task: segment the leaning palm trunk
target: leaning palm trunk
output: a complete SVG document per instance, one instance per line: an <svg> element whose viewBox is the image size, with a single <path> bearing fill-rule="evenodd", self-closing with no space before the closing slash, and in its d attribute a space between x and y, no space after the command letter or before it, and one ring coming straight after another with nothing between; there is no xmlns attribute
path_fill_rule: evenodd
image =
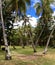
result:
<svg viewBox="0 0 55 65"><path fill-rule="evenodd" d="M44 30L45 26L44 26L36 42L35 43L37 47L37 45L39 40Z"/></svg>
<svg viewBox="0 0 55 65"><path fill-rule="evenodd" d="M32 37L31 36L32 45L34 52L36 52L36 48L33 41Z"/></svg>
<svg viewBox="0 0 55 65"><path fill-rule="evenodd" d="M52 35L53 34L55 25L54 25L52 30L47 41L46 47L45 48L43 52L44 55L46 52L47 52L49 43Z"/></svg>
<svg viewBox="0 0 55 65"><path fill-rule="evenodd" d="M11 58L10 52L7 41L5 32L5 28L3 19L2 8L2 1L0 0L0 7L1 15L2 27L3 31L3 35L5 46L5 58L6 60L10 60Z"/></svg>
<svg viewBox="0 0 55 65"><path fill-rule="evenodd" d="M32 36L32 31L31 34L29 30L28 32L30 36L30 38L32 45L32 49L33 47L34 52L36 52L36 48L34 44ZM29 19L25 17L24 18L24 23L23 24L26 28L26 23L27 21L30 25L29 20ZM25 32L25 29L24 30ZM28 42L27 41L27 43L28 43Z"/></svg>
<svg viewBox="0 0 55 65"><path fill-rule="evenodd" d="M33 39L29 31L30 38L32 43L32 47L34 51L35 53L36 51L36 47L33 41Z"/></svg>

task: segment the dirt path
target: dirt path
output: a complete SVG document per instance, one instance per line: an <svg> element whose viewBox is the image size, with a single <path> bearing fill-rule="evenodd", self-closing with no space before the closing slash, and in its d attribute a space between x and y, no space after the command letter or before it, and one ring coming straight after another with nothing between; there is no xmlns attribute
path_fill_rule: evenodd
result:
<svg viewBox="0 0 55 65"><path fill-rule="evenodd" d="M45 55L40 52L41 53L35 53L32 55L19 54L18 53L13 51L12 54L12 55L14 58L15 60L15 58L18 59L18 58L24 61L28 61L37 59L38 57L42 57L50 59L55 59L55 54L47 54Z"/></svg>
<svg viewBox="0 0 55 65"><path fill-rule="evenodd" d="M55 60L55 54L46 54L44 57L46 58Z"/></svg>
<svg viewBox="0 0 55 65"><path fill-rule="evenodd" d="M35 53L31 55L19 54L17 52L14 51L13 50L11 54L12 54L12 60L11 61L2 60L0 61L0 65L42 65L45 62L44 60L47 59L49 61L49 59L54 61L55 60L55 54L54 53L47 53L46 55L42 54L41 52L40 53ZM41 60L43 58L44 60ZM42 62L42 64L41 63ZM55 65L53 64L53 65ZM36 62L37 61L37 62ZM43 61L44 61L44 62ZM47 62L47 61L46 61ZM50 61L51 62L51 61ZM35 62L35 63L34 63ZM40 62L40 63L39 62Z"/></svg>
<svg viewBox="0 0 55 65"><path fill-rule="evenodd" d="M18 54L18 53L13 51L12 54L13 57L17 59L19 58L19 59L27 61L34 60L39 56L45 56L41 53L35 53L32 55Z"/></svg>

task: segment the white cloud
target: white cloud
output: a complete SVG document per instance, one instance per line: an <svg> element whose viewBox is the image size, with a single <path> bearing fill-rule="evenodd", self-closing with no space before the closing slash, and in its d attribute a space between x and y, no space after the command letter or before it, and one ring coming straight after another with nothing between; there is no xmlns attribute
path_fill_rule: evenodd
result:
<svg viewBox="0 0 55 65"><path fill-rule="evenodd" d="M14 29L16 29L20 26L22 26L23 20L19 22L20 21L18 21L13 24L14 25Z"/></svg>
<svg viewBox="0 0 55 65"><path fill-rule="evenodd" d="M54 13L53 12L52 16L55 16L55 10Z"/></svg>
<svg viewBox="0 0 55 65"><path fill-rule="evenodd" d="M55 8L55 5L51 4L50 3L51 8Z"/></svg>
<svg viewBox="0 0 55 65"><path fill-rule="evenodd" d="M37 18L33 17L29 18L31 19L30 22L30 24L33 26L31 27L35 27L37 24Z"/></svg>
<svg viewBox="0 0 55 65"><path fill-rule="evenodd" d="M34 27L38 24L37 23L38 18L32 17L29 15L27 16L31 18L30 19L29 21L32 27ZM18 21L13 24L14 25L14 29L17 29L19 27L17 26L22 26L23 20L19 22ZM28 23L27 22L27 24L28 24Z"/></svg>

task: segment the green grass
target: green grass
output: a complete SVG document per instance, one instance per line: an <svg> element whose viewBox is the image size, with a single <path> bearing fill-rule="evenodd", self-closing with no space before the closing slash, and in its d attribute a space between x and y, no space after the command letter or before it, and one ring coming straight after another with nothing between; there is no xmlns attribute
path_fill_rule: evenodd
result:
<svg viewBox="0 0 55 65"><path fill-rule="evenodd" d="M5 61L5 52L1 50L0 51L0 65L55 65L55 49L51 48L49 48L47 55L43 56L36 56L36 58L31 60L28 59L27 61L27 59L25 60L20 59L17 55L18 54L23 54L27 56L34 54L33 53L33 49L30 47L25 47L25 49L21 49L23 48L19 46L19 48L17 45L15 51L12 46L11 48L10 46L11 54L13 51L16 56L12 56L12 60L7 61L6 59ZM38 52L43 51L44 48L42 47L37 47L37 49L36 49ZM17 53L17 54L16 55L16 53Z"/></svg>
<svg viewBox="0 0 55 65"><path fill-rule="evenodd" d="M23 50L23 48L19 46L19 48L17 45L15 51L11 46L11 51L14 51L20 54L30 55L34 53L32 48L30 47L25 47Z"/></svg>
<svg viewBox="0 0 55 65"><path fill-rule="evenodd" d="M11 48L10 46L11 51L14 51L20 54L30 55L34 53L33 50L33 48L31 47L32 46L26 47L24 49L20 46L18 47L17 45L15 51L12 46ZM44 48L46 47L37 47L36 50L38 52L44 51ZM49 46L48 51L50 53L55 53L55 48L50 48Z"/></svg>

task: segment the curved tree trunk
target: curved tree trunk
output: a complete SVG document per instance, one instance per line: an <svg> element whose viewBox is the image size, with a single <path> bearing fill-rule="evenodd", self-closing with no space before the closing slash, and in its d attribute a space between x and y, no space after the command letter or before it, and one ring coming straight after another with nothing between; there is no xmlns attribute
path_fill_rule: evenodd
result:
<svg viewBox="0 0 55 65"><path fill-rule="evenodd" d="M34 52L36 52L36 48L34 44L32 36L32 31L31 34L29 30L28 32L30 36L30 38L32 45L32 49L33 47ZM24 24L25 28L26 26L27 21L30 25L29 20L29 19L25 17L24 20L23 26ZM24 29L24 31L25 31L25 30Z"/></svg>
<svg viewBox="0 0 55 65"><path fill-rule="evenodd" d="M31 36L32 45L34 52L36 52L36 48L33 41L32 37Z"/></svg>
<svg viewBox="0 0 55 65"><path fill-rule="evenodd" d="M47 41L46 47L45 48L43 52L44 55L46 52L47 52L49 43L52 35L53 34L55 25L54 25L52 30Z"/></svg>
<svg viewBox="0 0 55 65"><path fill-rule="evenodd" d="M16 0L16 6L15 4L16 7L16 11L18 15L18 0Z"/></svg>
<svg viewBox="0 0 55 65"><path fill-rule="evenodd" d="M36 51L36 47L33 41L31 34L29 33L30 34L30 38L32 43L32 46L35 53Z"/></svg>
<svg viewBox="0 0 55 65"><path fill-rule="evenodd" d="M11 58L10 51L8 45L6 36L5 32L5 28L3 19L2 8L2 0L0 0L0 7L1 15L2 27L3 31L3 35L5 46L5 58L6 60L10 60Z"/></svg>
<svg viewBox="0 0 55 65"><path fill-rule="evenodd" d="M44 26L41 32L40 33L40 34L36 42L35 43L37 47L37 45L39 40L44 30L45 26Z"/></svg>

